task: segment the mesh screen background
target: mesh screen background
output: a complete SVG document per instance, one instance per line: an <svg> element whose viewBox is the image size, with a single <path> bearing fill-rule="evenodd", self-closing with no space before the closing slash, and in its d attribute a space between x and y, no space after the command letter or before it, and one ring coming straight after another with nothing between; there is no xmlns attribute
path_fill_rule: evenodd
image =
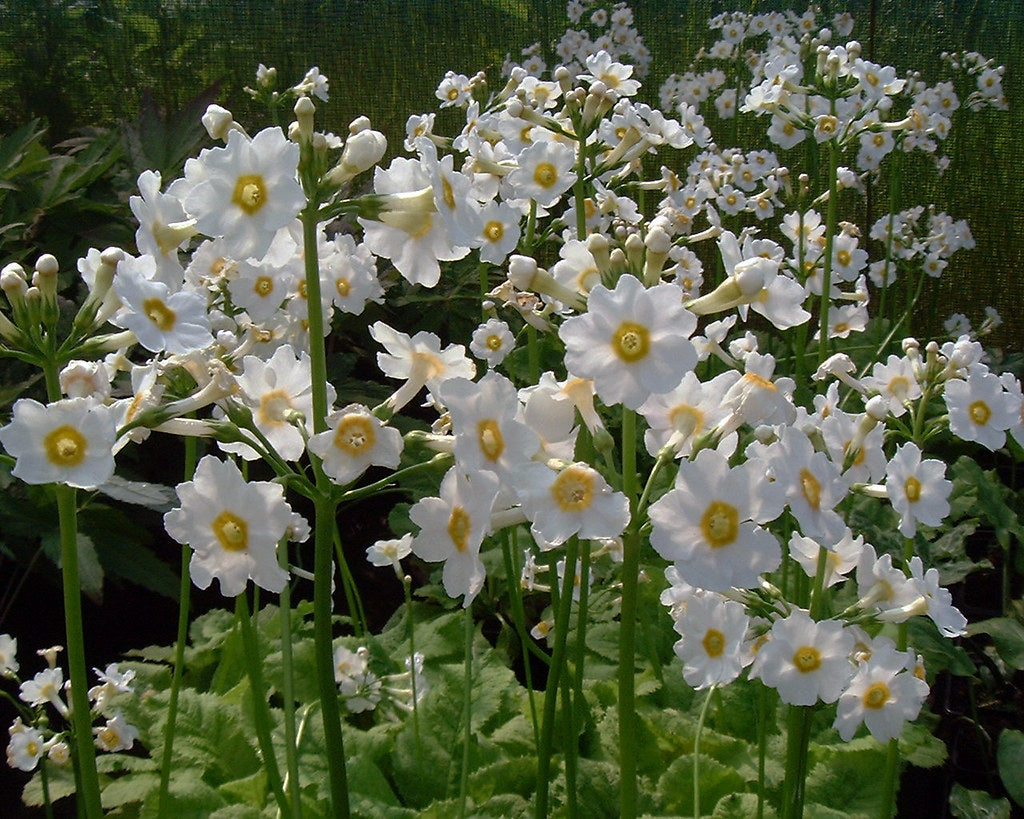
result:
<svg viewBox="0 0 1024 819"><path fill-rule="evenodd" d="M331 100L319 125L341 132L356 115L367 114L389 137L393 155L399 151L407 115L436 110L433 90L446 69L469 74L484 68L496 84L504 56L535 42L552 42L566 28L565 3L534 0L419 1L373 0L233 0L224 3L213 0L7 0L0 5L0 132L35 116L46 116L54 141L89 125L108 125L137 116L144 92L172 115L215 82L214 97L244 121L263 122L240 89L252 80L258 62L276 66L283 83L296 82L310 65L318 65L331 81ZM945 148L954 162L943 178L911 164L903 184L901 207L934 201L956 218L967 218L978 245L974 251L960 253L940 280L926 290L913 329L922 335L941 332L941 320L956 309L978 323L985 305L995 305L1006 323L989 340L1012 351L1024 347L1024 299L1020 292L1024 257L1024 195L1022 98L1024 7L1018 0L856 0L819 3L824 15L848 9L857 21L853 36L861 41L866 58L904 70L915 68L931 83L943 78L941 51L976 50L1006 66L1003 84L1011 110L971 115L966 128L955 128ZM804 11L806 4L778 2L721 3L708 0L638 0L632 3L636 26L654 56L643 94L655 104L657 88L669 73L684 70L699 47L713 42L707 19L727 9ZM874 191L856 220L863 225L888 209L885 188ZM458 122L455 112L437 128Z"/></svg>

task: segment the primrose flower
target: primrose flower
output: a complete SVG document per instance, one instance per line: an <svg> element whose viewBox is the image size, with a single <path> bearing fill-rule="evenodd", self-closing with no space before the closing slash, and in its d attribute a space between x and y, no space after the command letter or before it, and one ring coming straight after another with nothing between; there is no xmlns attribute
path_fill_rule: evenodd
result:
<svg viewBox="0 0 1024 819"><path fill-rule="evenodd" d="M113 450L116 438L114 415L107 407L90 398L70 398L44 405L32 399L20 399L14 404L11 422L0 429L0 443L16 462L11 474L29 484L62 483L85 489L94 489L106 482L114 472Z"/></svg>
<svg viewBox="0 0 1024 819"><path fill-rule="evenodd" d="M209 346L213 341L205 298L198 293L187 290L172 291L165 283L145 278L126 261L119 264L113 287L123 306L111 320L113 324L133 332L141 345L150 352L159 353L183 354Z"/></svg>
<svg viewBox="0 0 1024 819"><path fill-rule="evenodd" d="M965 379L952 379L946 382L944 395L949 414L949 426L954 435L963 440L974 441L993 451L1001 447L1005 441L1005 431L1019 421L1021 413L1021 403L1019 398L1004 389L1002 380L993 373L973 372Z"/></svg>
<svg viewBox="0 0 1024 819"><path fill-rule="evenodd" d="M455 466L446 473L440 487L439 496L420 499L409 511L410 520L421 528L412 545L413 554L429 562L444 561L442 580L446 592L450 597L464 596L463 607L468 607L482 587L485 576L485 569L479 557L479 550L485 535L489 533L491 510L499 488L498 477L490 472L476 472L470 479Z"/></svg>
<svg viewBox="0 0 1024 819"><path fill-rule="evenodd" d="M683 637L674 645L675 652L683 662L683 677L697 691L712 685L725 685L737 678L745 664L744 643L749 620L741 603L710 594L691 595L686 602L685 613L677 620L676 627Z"/></svg>
<svg viewBox="0 0 1024 819"><path fill-rule="evenodd" d="M403 407L425 386L433 393L447 379L457 377L470 379L475 375L476 367L465 355L465 348L461 345L449 345L442 350L440 346L440 339L432 333L420 331L411 337L379 321L370 326L371 336L388 351L377 353L377 362L384 375L394 378L406 381L388 400L388 404L395 413Z"/></svg>
<svg viewBox="0 0 1024 819"><path fill-rule="evenodd" d="M494 367L499 365L513 348L515 340L507 324L500 319L492 318L477 327L473 334L470 350L477 358L485 360L489 366Z"/></svg>
<svg viewBox="0 0 1024 819"><path fill-rule="evenodd" d="M226 596L236 596L244 591L246 582L250 578L262 588L278 594L288 581L288 574L278 563L277 544L292 524L293 513L279 484L263 481L246 482L235 463L207 455L199 462L193 480L179 484L176 490L182 506L167 512L164 517L165 529L177 542L190 545L194 551L190 565L190 576L199 589L207 589L215 576L219 580L221 592Z"/></svg>
<svg viewBox="0 0 1024 819"><path fill-rule="evenodd" d="M850 741L862 722L874 738L882 742L898 738L905 723L917 718L928 691L928 684L911 670L915 662L914 655L896 650L891 644L877 640L870 657L860 665L855 675L839 698L834 726L844 741Z"/></svg>
<svg viewBox="0 0 1024 819"><path fill-rule="evenodd" d="M918 521L929 526L939 526L950 510L949 499L953 484L944 478L945 465L942 461L933 459L922 460L921 450L912 442L907 442L899 447L886 468L885 488L893 507L901 516L899 531L905 537L915 536Z"/></svg>
<svg viewBox="0 0 1024 819"><path fill-rule="evenodd" d="M326 418L329 429L312 436L307 443L308 450L320 458L325 472L333 482L342 485L352 482L371 466L382 466L394 469L399 465L403 443L401 433L396 429L386 426L363 405L353 404L331 414Z"/></svg>
<svg viewBox="0 0 1024 819"><path fill-rule="evenodd" d="M12 767L27 772L34 771L45 750L43 735L38 729L22 725L19 718L10 730L10 740L6 750L8 763Z"/></svg>
<svg viewBox="0 0 1024 819"><path fill-rule="evenodd" d="M764 470L753 461L731 468L725 456L715 450L700 450L695 459L681 463L675 487L650 506L649 512L652 525L651 544L663 558L674 562L680 578L696 587L716 591L726 591L733 587L753 588L759 585L761 573L773 571L781 563L782 553L775 536L755 523L768 521L781 512L781 502L776 485L764 481Z"/></svg>
<svg viewBox="0 0 1024 819"><path fill-rule="evenodd" d="M842 622L834 620L813 621L805 610L795 609L788 617L775 621L772 626L769 640L758 651L751 672L751 677L758 677L769 687L776 688L782 702L793 705L813 705L819 700L828 703L835 702L846 687L854 672L849 659L854 647L854 638L845 631Z"/></svg>
<svg viewBox="0 0 1024 819"><path fill-rule="evenodd" d="M648 289L635 276L623 275L613 291L599 284L590 291L587 313L567 319L558 330L566 346L565 363L570 372L593 380L596 393L608 405L620 403L635 411L652 394L664 394L676 387L697 362L696 350L688 338L696 328L696 317L683 307L679 288L671 284L660 284Z"/></svg>
<svg viewBox="0 0 1024 819"><path fill-rule="evenodd" d="M507 175L507 182L511 186L514 197L536 201L539 207L548 208L555 204L565 192L569 190L576 181L576 175L573 170L576 160L574 148L564 144L548 140L533 142L520 153L518 158L519 166Z"/></svg>
<svg viewBox="0 0 1024 819"><path fill-rule="evenodd" d="M8 677L12 677L16 675L19 669L19 664L16 658L17 650L17 639L8 634L0 634L0 676Z"/></svg>
<svg viewBox="0 0 1024 819"><path fill-rule="evenodd" d="M130 750L139 736L139 732L137 728L127 722L121 712L117 711L114 716L108 719L104 726L93 727L96 747L107 752Z"/></svg>
<svg viewBox="0 0 1024 819"><path fill-rule="evenodd" d="M228 134L226 146L203 150L198 158L185 163L187 189L182 200L185 210L195 217L198 231L210 237L224 237L224 253L234 259L261 258L267 251L277 230L291 223L305 204L305 196L296 177L300 146L287 140L280 128L270 127L259 132L251 140L234 129Z"/></svg>
<svg viewBox="0 0 1024 819"><path fill-rule="evenodd" d="M40 706L48 703L53 705L61 715L66 716L68 712L68 708L61 698L60 694L64 685L63 670L59 667L53 666L37 672L31 680L26 680L20 684L19 698L31 706Z"/></svg>

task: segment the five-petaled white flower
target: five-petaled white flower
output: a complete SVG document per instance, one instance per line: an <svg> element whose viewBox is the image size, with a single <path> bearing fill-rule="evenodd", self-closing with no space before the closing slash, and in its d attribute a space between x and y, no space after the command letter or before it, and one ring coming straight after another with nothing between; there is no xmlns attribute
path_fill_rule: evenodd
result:
<svg viewBox="0 0 1024 819"><path fill-rule="evenodd" d="M176 490L182 505L165 513L164 522L168 534L180 543L190 545L194 551L190 565L191 580L201 589L208 588L213 578L219 579L221 592L226 596L236 596L244 591L247 580L251 578L258 586L272 592L281 592L288 580L288 573L279 565L276 546L292 525L293 513L279 484L263 481L246 482L235 463L207 455L199 462L193 480L179 484Z"/></svg>

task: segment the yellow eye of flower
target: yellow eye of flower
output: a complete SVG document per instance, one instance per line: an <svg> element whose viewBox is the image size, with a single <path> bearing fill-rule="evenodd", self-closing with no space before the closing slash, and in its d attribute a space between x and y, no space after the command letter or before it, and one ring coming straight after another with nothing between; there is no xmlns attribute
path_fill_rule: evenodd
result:
<svg viewBox="0 0 1024 819"><path fill-rule="evenodd" d="M280 424L286 422L285 416L288 411L292 409L292 404L287 394L282 390L273 390L261 396L258 414L261 422L269 424Z"/></svg>
<svg viewBox="0 0 1024 819"><path fill-rule="evenodd" d="M375 431L371 421L363 415L347 415L340 421L335 430L333 441L337 448L353 456L358 455L367 450L372 449L375 443Z"/></svg>
<svg viewBox="0 0 1024 819"><path fill-rule="evenodd" d="M504 227L502 223L498 221L489 221L484 228L483 233L486 239L491 242L497 242L502 239L504 232Z"/></svg>
<svg viewBox="0 0 1024 819"><path fill-rule="evenodd" d="M260 297L267 297L273 292L274 286L273 279L268 276L260 276L254 281L253 291Z"/></svg>
<svg viewBox="0 0 1024 819"><path fill-rule="evenodd" d="M715 500L707 508L701 519L701 529L705 539L712 548L719 548L731 544L737 538L739 517L737 508L721 501Z"/></svg>
<svg viewBox="0 0 1024 819"><path fill-rule="evenodd" d="M154 297L145 300L142 305L143 311L146 315L161 331L166 332L172 330L175 324L176 316L175 312L166 306L162 300Z"/></svg>
<svg viewBox="0 0 1024 819"><path fill-rule="evenodd" d="M971 403L968 408L968 413L973 423L979 426L984 426L989 420L992 414L988 404L980 399Z"/></svg>
<svg viewBox="0 0 1024 819"><path fill-rule="evenodd" d="M224 510L213 520L212 527L215 536L224 550L233 552L244 551L247 547L248 538L246 521L228 510Z"/></svg>
<svg viewBox="0 0 1024 819"><path fill-rule="evenodd" d="M486 419L478 422L477 427L478 443L482 452L490 461L495 462L499 459L505 447L500 429L496 421L492 419Z"/></svg>
<svg viewBox="0 0 1024 819"><path fill-rule="evenodd" d="M802 494L808 503L810 507L816 511L820 508L821 494L821 484L811 472L805 468L800 471L800 478Z"/></svg>
<svg viewBox="0 0 1024 819"><path fill-rule="evenodd" d="M485 341L485 346L492 351L499 351L503 346L501 337L496 334L489 334Z"/></svg>
<svg viewBox="0 0 1024 819"><path fill-rule="evenodd" d="M579 512L589 508L592 502L594 490L594 480L588 468L577 466L570 466L559 475L551 486L551 494L560 509L564 512Z"/></svg>
<svg viewBox="0 0 1024 819"><path fill-rule="evenodd" d="M716 658L720 656L724 651L726 643L725 637L723 633L717 629L711 628L707 632L702 641L702 646L709 657Z"/></svg>
<svg viewBox="0 0 1024 819"><path fill-rule="evenodd" d="M558 181L558 172L554 165L546 162L543 162L538 164L534 172L533 178L536 183L543 188L550 188Z"/></svg>
<svg viewBox="0 0 1024 819"><path fill-rule="evenodd" d="M455 547L460 553L464 553L467 549L471 525L471 521L469 516L461 506L455 506L451 513L447 529L450 538Z"/></svg>
<svg viewBox="0 0 1024 819"><path fill-rule="evenodd" d="M456 209L456 205L453 188L447 178L442 175L441 178L441 183L443 200L445 204L449 209L454 211Z"/></svg>
<svg viewBox="0 0 1024 819"><path fill-rule="evenodd" d="M612 347L617 356L627 362L634 362L644 358L649 352L649 330L642 325L633 322L625 321L618 328L612 336Z"/></svg>
<svg viewBox="0 0 1024 819"><path fill-rule="evenodd" d="M862 696L862 702L865 708L876 709L880 709L884 707L890 698L890 690L884 682L876 682L869 687Z"/></svg>
<svg viewBox="0 0 1024 819"><path fill-rule="evenodd" d="M906 479L904 489L907 500L911 502L916 502L920 499L921 491L921 483L916 477L911 476Z"/></svg>
<svg viewBox="0 0 1024 819"><path fill-rule="evenodd" d="M793 663L800 672L805 673L809 673L817 670L821 665L821 654L817 649L811 646L802 646L793 654Z"/></svg>
<svg viewBox="0 0 1024 819"><path fill-rule="evenodd" d="M66 468L78 466L85 458L87 447L87 442L84 436L76 429L68 425L64 425L50 432L44 439L44 446L47 458L54 465Z"/></svg>
<svg viewBox="0 0 1024 819"><path fill-rule="evenodd" d="M231 201L250 216L258 212L267 201L267 193L265 183L261 175L255 174L246 174L238 177L233 192Z"/></svg>
<svg viewBox="0 0 1024 819"><path fill-rule="evenodd" d="M344 298L348 296L351 290L350 284L348 280L343 278L338 278L335 283L336 290L341 297Z"/></svg>

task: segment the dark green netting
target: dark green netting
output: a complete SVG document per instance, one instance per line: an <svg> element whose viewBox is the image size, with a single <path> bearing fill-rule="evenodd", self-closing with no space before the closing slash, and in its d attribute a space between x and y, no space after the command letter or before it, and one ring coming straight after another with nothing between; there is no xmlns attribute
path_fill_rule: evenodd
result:
<svg viewBox="0 0 1024 819"><path fill-rule="evenodd" d="M551 42L565 29L564 3L535 0L459 0L404 2L389 0L329 0L297 2L192 0L7 0L0 5L0 133L33 117L46 117L53 143L90 125L111 125L137 117L145 93L167 112L176 112L211 86L217 100L231 108L242 121L261 122L240 88L252 82L258 62L276 66L283 82L296 82L310 65L318 65L331 81L331 101L320 124L339 131L358 114L366 114L388 135L393 153L399 150L407 115L436 109L433 91L447 68L468 74L484 68L495 83L504 57L536 41ZM978 245L974 251L958 254L940 281L926 293L915 331L941 332L941 319L958 310L978 324L984 305L994 305L1006 322L990 341L1018 351L1024 344L1024 299L1021 294L1024 253L1024 113L1024 5L1017 0L832 0L819 4L825 14L848 9L858 23L854 31L869 59L904 70L915 68L931 83L943 78L941 51L977 50L1007 67L1003 83L1011 111L986 111L970 116L966 128L955 128L946 148L954 164L941 179L924 164L909 163L900 207L934 201L956 218L967 218ZM713 42L705 24L711 15L728 10L806 9L800 3L640 0L632 3L636 26L654 56L644 91L655 104L658 86L669 73L684 70L699 46ZM885 187L874 192L856 220L864 226L888 208Z"/></svg>

